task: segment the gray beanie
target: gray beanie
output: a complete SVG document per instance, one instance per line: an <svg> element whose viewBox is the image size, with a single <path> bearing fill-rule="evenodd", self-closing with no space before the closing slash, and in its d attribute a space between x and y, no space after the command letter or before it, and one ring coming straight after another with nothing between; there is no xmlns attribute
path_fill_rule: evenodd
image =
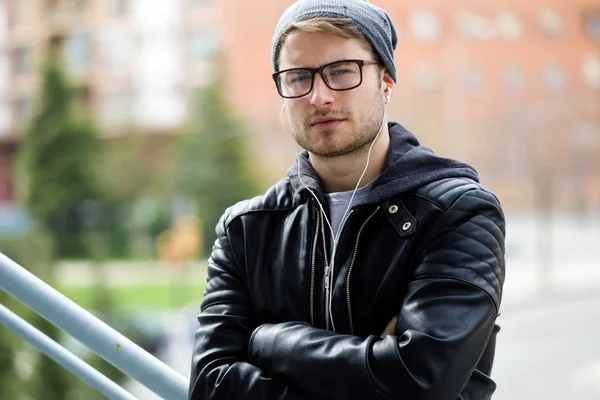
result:
<svg viewBox="0 0 600 400"><path fill-rule="evenodd" d="M349 18L370 43L391 76L396 82L396 69L394 63L394 52L396 48L398 39L396 30L388 14L382 9L364 0L299 0L290 6L281 16L274 34L272 44L272 66L275 73L278 69L279 50L277 46L281 37L287 30L288 26L292 23L321 17L336 18Z"/></svg>

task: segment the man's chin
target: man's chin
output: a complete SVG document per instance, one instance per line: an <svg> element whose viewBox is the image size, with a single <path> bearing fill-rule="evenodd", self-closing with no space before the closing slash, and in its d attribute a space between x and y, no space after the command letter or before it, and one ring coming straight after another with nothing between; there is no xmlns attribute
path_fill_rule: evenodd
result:
<svg viewBox="0 0 600 400"><path fill-rule="evenodd" d="M356 143L348 142L348 133L338 130L328 130L326 131L316 132L312 131L306 132L303 137L296 136L296 142L310 153L320 158L333 158L343 156L351 153L357 150Z"/></svg>
<svg viewBox="0 0 600 400"><path fill-rule="evenodd" d="M338 147L340 148L332 147L311 147L307 149L311 154L320 158L333 158L343 156L351 153L356 149L345 146L346 147Z"/></svg>
<svg viewBox="0 0 600 400"><path fill-rule="evenodd" d="M351 154L361 154L367 151L368 148L372 142L368 141L361 143L356 141L339 143L324 143L322 141L317 146L310 143L306 146L301 146L304 148L310 153L320 158L334 158L344 156Z"/></svg>

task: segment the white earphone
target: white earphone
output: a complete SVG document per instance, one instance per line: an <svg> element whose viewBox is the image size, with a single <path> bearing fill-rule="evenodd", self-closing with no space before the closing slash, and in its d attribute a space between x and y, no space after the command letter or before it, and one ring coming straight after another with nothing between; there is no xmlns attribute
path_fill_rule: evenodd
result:
<svg viewBox="0 0 600 400"><path fill-rule="evenodd" d="M371 151L374 145L384 128L387 114L387 108L389 104L385 105L384 113L380 127L368 150L365 168L364 169L357 183L342 219L344 220L350 209L355 194L358 189L363 178L369 166ZM318 198L312 190L306 186L302 179L302 175L300 169L300 162L297 161L298 171L298 177L301 184L308 190L319 205L322 215L329 228L332 238L334 243L336 239L330 222L321 203ZM335 331L335 325L333 315L331 308L332 298L332 293L333 285L330 285L329 290L329 316L333 331ZM286 105L284 101L280 111L280 121L285 132L288 133L284 122L284 117L283 115ZM391 100L392 90L392 83L387 83L387 93L386 97L388 104ZM333 271L334 265L332 262L331 274L333 277ZM298 148L297 157L300 157L300 151ZM326 258L325 262L327 266L329 264ZM324 225L322 232L324 235ZM325 241L323 241L323 245L325 246ZM327 254L326 250L323 254Z"/></svg>

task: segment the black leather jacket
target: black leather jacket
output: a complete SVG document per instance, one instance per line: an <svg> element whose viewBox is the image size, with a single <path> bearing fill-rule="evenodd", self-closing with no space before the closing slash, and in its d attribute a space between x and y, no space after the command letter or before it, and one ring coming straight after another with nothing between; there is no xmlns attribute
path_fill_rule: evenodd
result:
<svg viewBox="0 0 600 400"><path fill-rule="evenodd" d="M496 387L490 377L498 328L495 323L500 305L504 278L504 218L498 199L478 183L475 172L464 164L437 157L398 124L390 124L391 149L386 169L377 179L366 202L354 207L342 227L333 267L330 258L331 245L320 207L308 187L326 208L317 178L304 157L298 157L304 182L298 180L297 165L291 168L289 176L260 197L242 202L227 210L217 226L218 237L208 264L208 281L201 310L192 363L190 399L415 399L455 400L490 399ZM395 333L382 339L380 335L393 316L398 316ZM324 286L331 285L331 300Z"/></svg>

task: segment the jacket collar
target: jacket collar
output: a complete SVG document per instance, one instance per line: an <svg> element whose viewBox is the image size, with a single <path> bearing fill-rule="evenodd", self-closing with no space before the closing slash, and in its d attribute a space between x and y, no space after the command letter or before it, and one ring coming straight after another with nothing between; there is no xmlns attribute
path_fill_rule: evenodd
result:
<svg viewBox="0 0 600 400"><path fill-rule="evenodd" d="M363 204L372 204L379 203L388 199L417 189L422 186L437 180L449 178L466 178L479 181L477 173L471 166L455 160L438 156L431 149L421 145L415 136L398 123L390 122L388 125L390 137L390 148L386 159L386 163L383 171L375 180L369 196L364 200ZM305 150L300 152L295 162L288 170L288 176L296 194L310 188L319 198L323 197L323 187L308 158L308 152Z"/></svg>

